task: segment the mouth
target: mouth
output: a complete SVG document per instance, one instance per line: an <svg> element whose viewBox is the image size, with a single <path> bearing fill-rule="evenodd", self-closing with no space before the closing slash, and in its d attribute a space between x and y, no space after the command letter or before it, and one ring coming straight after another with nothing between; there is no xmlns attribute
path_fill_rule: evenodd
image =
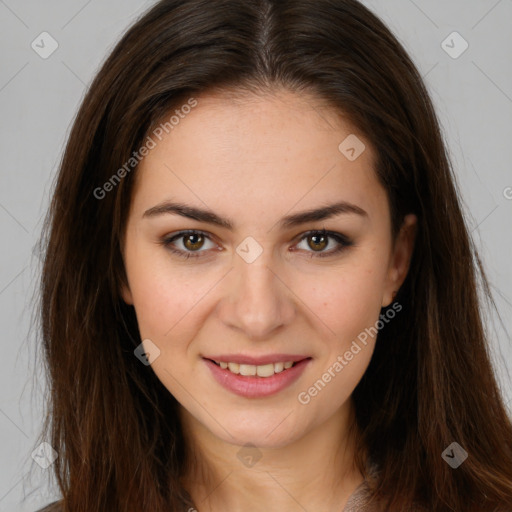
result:
<svg viewBox="0 0 512 512"><path fill-rule="evenodd" d="M312 359L310 357L295 361L281 361L259 365L247 364L242 364L235 362L221 361L205 358L215 364L222 369L237 375L248 377L256 377L268 378L280 373L285 372L292 368L300 362L306 359Z"/></svg>
<svg viewBox="0 0 512 512"><path fill-rule="evenodd" d="M233 393L246 398L264 398L276 394L292 385L303 373L312 362L312 357L296 356L281 354L276 354L257 358L238 355L227 356L202 357L215 380L224 388ZM247 364L251 362L257 362L261 364Z"/></svg>

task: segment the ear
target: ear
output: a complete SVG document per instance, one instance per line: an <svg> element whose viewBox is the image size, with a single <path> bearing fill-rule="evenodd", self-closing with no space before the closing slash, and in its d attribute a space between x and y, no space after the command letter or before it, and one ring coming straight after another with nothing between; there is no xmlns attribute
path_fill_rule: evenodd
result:
<svg viewBox="0 0 512 512"><path fill-rule="evenodd" d="M133 299L131 291L128 282L126 267L125 249L126 233L124 232L121 237L120 243L121 252L121 256L123 264L118 281L119 292L124 302L128 305L133 305Z"/></svg>
<svg viewBox="0 0 512 512"><path fill-rule="evenodd" d="M125 303L129 305L133 305L133 299L131 291L127 281L126 275L124 272L119 287L119 291L122 298Z"/></svg>
<svg viewBox="0 0 512 512"><path fill-rule="evenodd" d="M123 284L122 286L121 284L121 295L125 303L129 305L133 305L133 300L131 292L129 287L127 284Z"/></svg>
<svg viewBox="0 0 512 512"><path fill-rule="evenodd" d="M402 225L396 239L387 275L382 303L382 307L387 307L392 303L396 294L407 276L413 252L417 226L417 217L413 214L409 214L404 217Z"/></svg>

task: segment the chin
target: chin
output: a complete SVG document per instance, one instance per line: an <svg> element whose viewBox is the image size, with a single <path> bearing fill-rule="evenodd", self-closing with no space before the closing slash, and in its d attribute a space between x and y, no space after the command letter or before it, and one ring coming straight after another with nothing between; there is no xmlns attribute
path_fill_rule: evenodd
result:
<svg viewBox="0 0 512 512"><path fill-rule="evenodd" d="M243 425L238 422L227 422L222 425L226 431L216 425L213 434L229 444L240 446L252 445L265 449L275 449L282 448L300 439L305 432L297 425L295 421L289 422L292 417L292 415L282 417L277 419L273 416L272 421L262 421L261 413L257 419L257 416L251 424L246 419L247 423Z"/></svg>

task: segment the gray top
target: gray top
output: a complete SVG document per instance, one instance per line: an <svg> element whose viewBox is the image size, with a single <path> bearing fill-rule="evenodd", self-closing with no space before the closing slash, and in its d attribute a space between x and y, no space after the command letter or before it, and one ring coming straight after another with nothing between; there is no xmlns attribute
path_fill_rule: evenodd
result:
<svg viewBox="0 0 512 512"><path fill-rule="evenodd" d="M370 495L369 488L366 480L360 484L350 496L342 512L377 512L373 506L370 508L367 503Z"/></svg>
<svg viewBox="0 0 512 512"><path fill-rule="evenodd" d="M355 490L349 498L342 512L383 512L379 508L377 504L372 504L371 506L368 504L371 493L367 480L365 479ZM412 507L408 509L408 512L427 512L429 511L415 502ZM370 474L378 473L377 467L374 463L370 463Z"/></svg>

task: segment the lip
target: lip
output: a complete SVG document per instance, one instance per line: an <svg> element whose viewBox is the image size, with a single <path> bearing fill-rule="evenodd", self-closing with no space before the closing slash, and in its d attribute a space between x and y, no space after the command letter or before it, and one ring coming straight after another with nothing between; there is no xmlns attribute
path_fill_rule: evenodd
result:
<svg viewBox="0 0 512 512"><path fill-rule="evenodd" d="M298 362L308 358L311 356L277 353L279 354L270 354L259 356L252 356L240 354L227 354L211 356L202 356L206 359L210 359L219 362L229 362L241 364L257 365L256 366L280 362Z"/></svg>
<svg viewBox="0 0 512 512"><path fill-rule="evenodd" d="M246 376L241 376L233 373L227 369L223 369L208 358L203 358L216 381L226 389L237 395L248 398L258 398L270 396L279 392L289 386L299 378L312 360L311 358L306 358L302 357L294 366L270 377ZM239 364L255 364L251 362L243 362L244 361L264 360L264 358L243 358L239 355L237 359L243 361ZM276 355L272 355L272 360L265 363L257 363L260 364L268 364L269 362L290 361L294 359L275 359ZM220 361L233 362L238 362L231 359L226 360L220 359Z"/></svg>

